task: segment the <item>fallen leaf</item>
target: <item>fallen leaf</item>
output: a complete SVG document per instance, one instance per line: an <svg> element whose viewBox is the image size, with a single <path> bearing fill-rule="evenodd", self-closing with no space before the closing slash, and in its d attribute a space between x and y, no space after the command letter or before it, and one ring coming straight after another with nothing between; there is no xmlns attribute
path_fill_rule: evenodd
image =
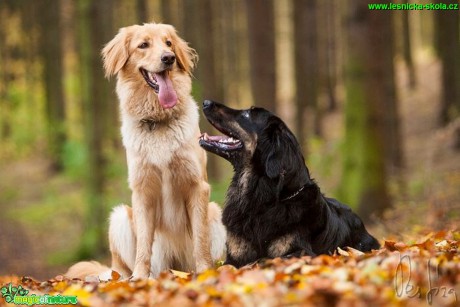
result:
<svg viewBox="0 0 460 307"><path fill-rule="evenodd" d="M112 270L111 273L111 279L114 281L116 281L120 279L121 275L116 271Z"/></svg>
<svg viewBox="0 0 460 307"><path fill-rule="evenodd" d="M179 278L186 279L188 279L191 274L192 273L185 272L174 270L171 269L170 272L175 276Z"/></svg>
<svg viewBox="0 0 460 307"><path fill-rule="evenodd" d="M339 247L337 247L337 250L340 255L344 256L349 257L350 255L347 251L343 250Z"/></svg>

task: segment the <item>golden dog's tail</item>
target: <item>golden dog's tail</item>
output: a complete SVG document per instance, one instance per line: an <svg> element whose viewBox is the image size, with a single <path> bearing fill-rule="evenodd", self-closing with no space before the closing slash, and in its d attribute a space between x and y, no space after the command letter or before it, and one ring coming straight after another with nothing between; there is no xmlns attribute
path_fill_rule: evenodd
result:
<svg viewBox="0 0 460 307"><path fill-rule="evenodd" d="M79 278L77 279L85 280L87 276L98 277L100 280L102 275L106 275L111 273L111 269L107 266L103 265L96 261L82 261L72 265L64 275L66 277L70 279Z"/></svg>

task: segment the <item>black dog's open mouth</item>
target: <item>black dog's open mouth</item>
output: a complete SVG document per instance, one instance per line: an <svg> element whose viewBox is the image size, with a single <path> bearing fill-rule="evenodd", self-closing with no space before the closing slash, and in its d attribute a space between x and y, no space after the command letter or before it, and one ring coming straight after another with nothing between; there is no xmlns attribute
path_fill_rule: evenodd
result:
<svg viewBox="0 0 460 307"><path fill-rule="evenodd" d="M232 137L224 136L225 135L219 136L210 136L206 133L203 133L200 138L200 145L204 147L205 149L209 149L214 148L223 151L227 151L236 150L242 148L242 144L241 141Z"/></svg>
<svg viewBox="0 0 460 307"><path fill-rule="evenodd" d="M156 78L155 73L150 72L142 68L140 68L140 71L148 85L153 88L153 89L158 95L159 91L159 86ZM165 73L165 70L164 72L161 73Z"/></svg>
<svg viewBox="0 0 460 307"><path fill-rule="evenodd" d="M232 151L240 149L244 146L242 143L233 132L218 125L214 123L208 119L209 122L218 130L224 134L219 136L211 136L206 133L204 133L201 135L199 143L205 150L211 151L218 154L226 153Z"/></svg>

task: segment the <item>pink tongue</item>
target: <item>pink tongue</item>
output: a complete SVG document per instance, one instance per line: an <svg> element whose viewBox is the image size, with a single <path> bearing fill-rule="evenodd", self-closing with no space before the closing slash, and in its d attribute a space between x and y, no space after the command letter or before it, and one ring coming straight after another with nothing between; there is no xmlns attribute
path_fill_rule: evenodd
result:
<svg viewBox="0 0 460 307"><path fill-rule="evenodd" d="M159 101L163 108L167 109L171 108L175 106L177 102L177 96L172 84L172 83L167 72L162 72L164 73L155 74L156 79L159 86Z"/></svg>

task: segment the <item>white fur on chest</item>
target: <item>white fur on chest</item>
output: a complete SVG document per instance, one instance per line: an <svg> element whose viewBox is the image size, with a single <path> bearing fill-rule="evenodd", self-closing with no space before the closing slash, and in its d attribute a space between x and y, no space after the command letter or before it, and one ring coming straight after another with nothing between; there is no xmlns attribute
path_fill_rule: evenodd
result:
<svg viewBox="0 0 460 307"><path fill-rule="evenodd" d="M144 163L149 163L161 168L166 166L170 163L174 153L187 143L198 141L196 136L199 130L198 125L198 112L197 107L194 101L191 99L185 103L186 110L184 115L177 119L174 119L167 123L158 122L151 131L146 124L142 124L141 119L135 118L126 114L122 114L122 124L121 131L124 145L129 155L136 156L142 159Z"/></svg>

